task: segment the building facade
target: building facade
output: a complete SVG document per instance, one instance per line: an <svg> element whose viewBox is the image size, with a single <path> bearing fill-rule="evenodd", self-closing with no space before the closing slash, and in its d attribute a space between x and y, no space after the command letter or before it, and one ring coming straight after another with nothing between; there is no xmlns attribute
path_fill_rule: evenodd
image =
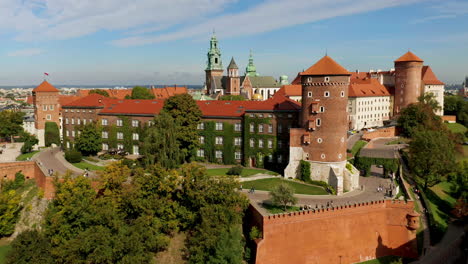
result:
<svg viewBox="0 0 468 264"><path fill-rule="evenodd" d="M48 82L45 79L40 85L33 89L32 94L34 109L35 127L35 131L39 141L38 146L45 146L45 126L46 122L55 122L60 128L60 113L59 94L59 90L57 89Z"/></svg>

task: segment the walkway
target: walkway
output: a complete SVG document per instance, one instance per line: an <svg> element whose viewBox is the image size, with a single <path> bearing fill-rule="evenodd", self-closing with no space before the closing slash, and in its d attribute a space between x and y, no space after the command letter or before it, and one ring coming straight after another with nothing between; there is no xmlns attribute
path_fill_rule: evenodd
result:
<svg viewBox="0 0 468 264"><path fill-rule="evenodd" d="M4 151L2 152L4 153L0 154L0 162L11 162L16 161L16 159L21 153L21 151L20 150L23 144L24 143L4 143L0 145L0 149ZM1 146L5 146L5 148L1 147Z"/></svg>
<svg viewBox="0 0 468 264"><path fill-rule="evenodd" d="M68 171L72 172L72 174L77 175L83 175L84 171L74 166L69 163L64 159L63 154L59 147L54 148L50 148L42 151L36 155L33 159L37 161L41 167L45 168L46 173L50 169L52 169L54 173L64 174Z"/></svg>
<svg viewBox="0 0 468 264"><path fill-rule="evenodd" d="M351 150L357 141L361 139L361 137L363 134L363 132L361 131L348 137L347 142L347 149L350 150Z"/></svg>

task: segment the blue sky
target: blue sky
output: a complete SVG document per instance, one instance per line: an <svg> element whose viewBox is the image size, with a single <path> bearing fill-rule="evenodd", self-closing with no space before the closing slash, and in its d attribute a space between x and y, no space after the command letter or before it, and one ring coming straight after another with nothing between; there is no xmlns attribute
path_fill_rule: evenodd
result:
<svg viewBox="0 0 468 264"><path fill-rule="evenodd" d="M393 61L409 49L430 65L441 80L447 83L461 83L468 70L468 0L439 0L255 0L82 0L0 0L0 85L21 85L38 84L43 78L43 71L50 74L49 80L54 84L120 84L124 85L141 84L203 84L209 40L214 29L219 40L224 66L234 57L243 74L248 59L249 49L253 50L257 71L262 75L278 76L284 74L290 76L290 80L300 71L313 64L328 51L329 55L349 70L389 69L393 67Z"/></svg>

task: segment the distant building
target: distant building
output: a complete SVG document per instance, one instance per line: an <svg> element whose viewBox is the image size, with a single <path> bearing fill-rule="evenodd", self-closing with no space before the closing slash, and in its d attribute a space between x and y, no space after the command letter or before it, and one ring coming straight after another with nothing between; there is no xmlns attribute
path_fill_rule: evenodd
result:
<svg viewBox="0 0 468 264"><path fill-rule="evenodd" d="M467 77L466 75L465 80L463 84L463 87L459 90L458 95L465 97L468 97L468 75Z"/></svg>

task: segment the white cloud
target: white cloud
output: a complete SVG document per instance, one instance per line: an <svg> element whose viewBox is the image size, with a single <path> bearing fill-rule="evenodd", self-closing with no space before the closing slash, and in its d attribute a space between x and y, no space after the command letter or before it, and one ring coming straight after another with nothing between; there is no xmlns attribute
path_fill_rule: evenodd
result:
<svg viewBox="0 0 468 264"><path fill-rule="evenodd" d="M391 1L385 0L363 0L359 1L349 0L330 1L324 0L268 0L242 12L227 14L188 25L174 32L150 36L133 36L113 41L113 44L120 46L142 45L161 42L187 38L198 37L207 33L212 28L216 28L217 35L224 37L232 37L256 34L275 30L300 24L310 23L316 21L342 16L357 14L421 1L419 0L408 0L410 1L398 0Z"/></svg>
<svg viewBox="0 0 468 264"><path fill-rule="evenodd" d="M413 20L412 23L423 23L432 21L436 20L454 18L468 14L468 2L456 1L445 1L429 7L431 11L436 13L436 14L425 17L418 19Z"/></svg>
<svg viewBox="0 0 468 264"><path fill-rule="evenodd" d="M31 49L26 49L18 50L7 53L7 56L14 57L26 57L38 55L43 53L44 51L41 49L33 48L29 48Z"/></svg>

